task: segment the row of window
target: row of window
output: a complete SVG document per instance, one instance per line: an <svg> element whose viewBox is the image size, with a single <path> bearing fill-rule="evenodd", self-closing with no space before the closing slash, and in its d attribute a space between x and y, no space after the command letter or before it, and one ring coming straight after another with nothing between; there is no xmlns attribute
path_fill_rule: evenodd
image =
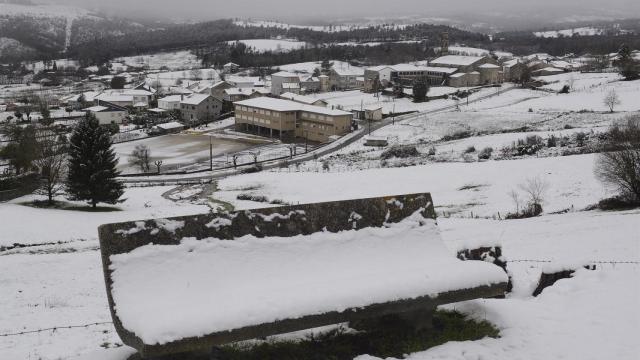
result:
<svg viewBox="0 0 640 360"><path fill-rule="evenodd" d="M248 116L243 114L236 115L238 119L243 120L251 121L266 124L271 124L271 120L268 119L256 118L252 116Z"/></svg>

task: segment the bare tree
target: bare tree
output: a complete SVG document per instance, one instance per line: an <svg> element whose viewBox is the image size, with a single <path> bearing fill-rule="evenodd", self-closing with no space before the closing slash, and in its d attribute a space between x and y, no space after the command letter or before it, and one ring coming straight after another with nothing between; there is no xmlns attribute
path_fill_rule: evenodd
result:
<svg viewBox="0 0 640 360"><path fill-rule="evenodd" d="M163 164L163 161L159 160L157 161L155 161L154 164L156 167L158 175L159 174L161 173L161 168Z"/></svg>
<svg viewBox="0 0 640 360"><path fill-rule="evenodd" d="M129 159L129 164L134 166L138 166L143 173L149 172L150 168L150 149L145 145L141 144L136 146L130 155Z"/></svg>
<svg viewBox="0 0 640 360"><path fill-rule="evenodd" d="M66 169L66 161L67 157L66 150L66 144L61 138L57 138L54 133L48 133L38 139L38 155L34 163L41 173L42 183L40 188L36 190L36 194L46 195L48 200L49 205L53 205L53 198L64 190L64 181Z"/></svg>
<svg viewBox="0 0 640 360"><path fill-rule="evenodd" d="M640 116L636 115L627 118L625 123L615 124L608 132L602 151L598 156L596 160L595 172L600 181L609 187L616 189L621 197L625 200L634 203L640 203Z"/></svg>
<svg viewBox="0 0 640 360"><path fill-rule="evenodd" d="M526 179L525 183L519 185L519 187L526 195L528 199L526 204L530 207L539 205L541 207L544 201L544 196L548 189L549 185L545 180L539 177L534 177Z"/></svg>
<svg viewBox="0 0 640 360"><path fill-rule="evenodd" d="M615 90L616 89L611 89L606 95L603 101L606 106L609 107L611 113L615 112L614 111L615 106L619 105L621 103L620 99Z"/></svg>
<svg viewBox="0 0 640 360"><path fill-rule="evenodd" d="M511 192L509 192L509 195L514 203L516 211L516 215L520 213L521 202L520 195L516 190L511 190Z"/></svg>

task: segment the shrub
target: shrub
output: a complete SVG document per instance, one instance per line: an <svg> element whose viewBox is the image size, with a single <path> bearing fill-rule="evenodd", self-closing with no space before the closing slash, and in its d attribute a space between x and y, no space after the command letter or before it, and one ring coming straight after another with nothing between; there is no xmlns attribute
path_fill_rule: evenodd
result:
<svg viewBox="0 0 640 360"><path fill-rule="evenodd" d="M446 135L441 139L444 141L449 141L462 139L467 138L473 136L472 132L468 130L460 130L456 131L451 134Z"/></svg>
<svg viewBox="0 0 640 360"><path fill-rule="evenodd" d="M581 147L585 145L585 142L588 138L587 134L583 132L579 132L574 134L575 138L577 145L577 146Z"/></svg>
<svg viewBox="0 0 640 360"><path fill-rule="evenodd" d="M558 140L556 136L552 134L547 139L547 147L551 148L557 146L557 142Z"/></svg>
<svg viewBox="0 0 640 360"><path fill-rule="evenodd" d="M597 208L604 211L617 210L625 210L632 209L636 207L640 206L640 202L636 201L630 201L627 199L620 197L611 197L613 198L608 198L601 200L598 204Z"/></svg>
<svg viewBox="0 0 640 360"><path fill-rule="evenodd" d="M489 147L484 147L486 148L482 149L478 155L478 158L482 160L489 160L493 152L493 148Z"/></svg>
<svg viewBox="0 0 640 360"><path fill-rule="evenodd" d="M268 202L268 199L264 196L259 195L255 195L243 193L236 196L237 200L242 200L258 202Z"/></svg>
<svg viewBox="0 0 640 360"><path fill-rule="evenodd" d="M570 90L570 89L569 85L564 85L560 91L558 92L561 94L568 94Z"/></svg>
<svg viewBox="0 0 640 360"><path fill-rule="evenodd" d="M381 154L381 159L386 160L392 158L406 158L410 157L419 156L420 154L415 146L393 146Z"/></svg>
<svg viewBox="0 0 640 360"><path fill-rule="evenodd" d="M467 147L465 151L466 154L472 153L476 152L475 146L471 145L472 146Z"/></svg>
<svg viewBox="0 0 640 360"><path fill-rule="evenodd" d="M640 116L636 116L628 117L625 123L620 123L615 125L608 131L606 139L601 145L603 152L598 155L595 171L598 178L606 185L617 190L621 199L633 203L640 202Z"/></svg>
<svg viewBox="0 0 640 360"><path fill-rule="evenodd" d="M436 148L433 146L428 149L428 155L431 156L435 156L436 154Z"/></svg>

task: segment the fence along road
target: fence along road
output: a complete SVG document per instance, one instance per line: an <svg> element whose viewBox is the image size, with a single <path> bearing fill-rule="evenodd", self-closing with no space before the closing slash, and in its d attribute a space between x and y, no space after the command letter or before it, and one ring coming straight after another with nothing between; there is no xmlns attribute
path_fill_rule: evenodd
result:
<svg viewBox="0 0 640 360"><path fill-rule="evenodd" d="M242 173L243 170L253 165L253 163L239 165L238 168L223 169L203 172L197 174L165 175L155 175L121 178L120 180L127 184L139 184L144 183L151 184L192 183L200 181L207 181L214 180ZM358 130L339 139L333 142L306 153L284 158L267 160L259 162L264 170L272 169L279 167L284 159L290 165L316 159L342 149L361 139L369 133L369 123L365 126L361 126ZM461 104L452 104L437 109L409 114L385 119L376 123L371 123L370 131L373 132L397 121L416 119L431 114L449 111L458 108ZM469 104L485 100L503 94L516 88L517 86L513 85L497 91L468 101Z"/></svg>

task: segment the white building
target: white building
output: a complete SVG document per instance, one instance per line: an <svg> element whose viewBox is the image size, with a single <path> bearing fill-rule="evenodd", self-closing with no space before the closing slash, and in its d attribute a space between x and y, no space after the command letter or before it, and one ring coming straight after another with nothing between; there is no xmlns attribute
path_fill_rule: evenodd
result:
<svg viewBox="0 0 640 360"><path fill-rule="evenodd" d="M289 92L297 94L301 93L300 92L300 78L298 74L287 72L281 71L271 75L271 94L278 96L285 92Z"/></svg>
<svg viewBox="0 0 640 360"><path fill-rule="evenodd" d="M184 97L184 95L170 95L172 96L167 96L158 100L158 108L165 110L171 111L172 110L179 110L181 101Z"/></svg>
<svg viewBox="0 0 640 360"><path fill-rule="evenodd" d="M117 124L121 124L124 120L128 113L126 109L113 104L105 103L102 105L97 105L83 110L94 115L101 125L105 125L113 123Z"/></svg>

